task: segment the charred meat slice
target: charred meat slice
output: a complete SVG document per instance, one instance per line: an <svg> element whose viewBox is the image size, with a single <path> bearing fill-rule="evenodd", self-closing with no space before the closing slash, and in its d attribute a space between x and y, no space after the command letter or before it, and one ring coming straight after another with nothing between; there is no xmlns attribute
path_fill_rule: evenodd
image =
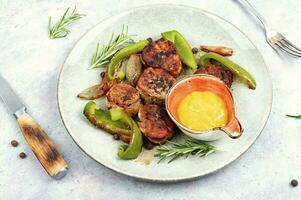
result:
<svg viewBox="0 0 301 200"><path fill-rule="evenodd" d="M175 126L173 122L169 117L165 109L157 105L152 104L148 104L140 107L138 115L139 117L140 122L138 124L141 130L145 137L149 139L152 142L158 144L162 144L166 142L167 140L172 138L174 132Z"/></svg>
<svg viewBox="0 0 301 200"><path fill-rule="evenodd" d="M179 54L178 53L174 44L171 42L167 40L163 39L160 39L156 41L151 43L147 46L144 49L142 53L142 58L146 65L151 67L162 68L169 72L169 73L175 77L176 77L181 73L182 69L182 65Z"/></svg>
<svg viewBox="0 0 301 200"><path fill-rule="evenodd" d="M233 80L233 76L232 72L222 67L221 65L217 64L209 64L202 68L201 68L195 71L195 74L207 74L212 75L220 79L229 87L231 87Z"/></svg>
<svg viewBox="0 0 301 200"><path fill-rule="evenodd" d="M128 84L122 83L120 83L115 85L110 89L106 95L107 97L107 106L108 108L117 107L115 106L120 107L124 109L126 113L130 115L131 116L137 114L140 106L141 106L141 102L140 98L139 93L135 88Z"/></svg>
<svg viewBox="0 0 301 200"><path fill-rule="evenodd" d="M176 79L167 72L165 70L158 68L154 68L148 67L150 68L145 69L141 76L139 77L136 88L138 89L146 105L147 104L151 103L163 105L164 103L165 98L170 88L175 84L176 80Z"/></svg>

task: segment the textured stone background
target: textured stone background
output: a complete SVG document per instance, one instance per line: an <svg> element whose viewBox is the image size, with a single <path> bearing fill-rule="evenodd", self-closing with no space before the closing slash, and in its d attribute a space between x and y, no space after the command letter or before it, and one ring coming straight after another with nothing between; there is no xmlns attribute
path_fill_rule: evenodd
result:
<svg viewBox="0 0 301 200"><path fill-rule="evenodd" d="M284 115L288 113L294 114L301 113L301 86L300 82L301 68L300 60L284 57L279 57L267 44L259 27L250 15L246 14L234 0L163 0L144 1L134 0L85 0L80 1L38 0L0 0L0 73L9 80L11 84L18 92L30 109L32 114L49 133L71 166L69 174L62 181L54 181L45 174L24 140L18 129L13 117L8 114L4 106L0 103L0 200L28 199L33 200L64 199L82 200L95 199L221 199L227 200L254 199L271 199L275 200L292 199L300 199L301 193L301 186L294 188L290 187L289 183L292 178L301 179L301 120L287 119ZM266 127L257 141L246 154L227 167L211 175L189 182L169 184L144 183L118 174L98 164L83 153L72 140L65 130L59 115L56 99L56 88L59 71L68 53L79 38L102 19L129 8L154 3L162 2L184 4L206 9L223 17L241 28L255 43L264 57L271 71L274 87L274 99L272 112ZM275 27L301 46L301 39L299 31L301 30L301 1L293 0L250 0L256 7ZM48 40L47 30L48 16L59 17L66 8L76 5L79 12L87 14L85 18L71 26L72 33L66 39ZM18 148L12 148L9 143L13 138L21 142ZM23 160L19 159L18 154L22 151L26 152L29 156Z"/></svg>

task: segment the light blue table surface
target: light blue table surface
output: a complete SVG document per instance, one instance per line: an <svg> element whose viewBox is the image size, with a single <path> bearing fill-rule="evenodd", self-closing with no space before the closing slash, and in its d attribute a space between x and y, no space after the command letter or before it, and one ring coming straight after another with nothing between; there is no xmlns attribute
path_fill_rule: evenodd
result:
<svg viewBox="0 0 301 200"><path fill-rule="evenodd" d="M266 43L261 30L250 15L246 14L234 0L154 0L150 1L128 0L83 0L79 1L39 0L0 0L0 72L12 85L31 110L31 114L36 118L53 139L69 164L71 168L68 175L61 181L52 180L45 173L24 140L13 117L9 115L1 102L0 107L0 200L57 200L70 199L74 200L103 199L180 199L229 200L252 199L293 200L301 198L301 185L295 188L290 187L290 182L293 178L301 180L301 120L287 119L284 114L296 114L301 113L301 60L278 56ZM71 139L64 127L58 111L56 96L56 89L59 72L68 53L82 35L104 18L130 8L154 3L171 3L195 6L215 13L236 25L251 38L263 55L270 70L273 81L274 100L271 114L268 123L256 143L241 157L232 164L213 174L188 182L167 184L147 183L135 180L116 173L100 165L83 153ZM275 27L301 46L300 32L301 28L301 1L295 0L250 0L255 6L270 22ZM72 33L67 38L58 40L49 40L47 33L48 16L59 17L66 8L76 6L80 13L86 13L86 17L71 26ZM13 138L21 142L17 148L11 147L10 142ZM26 152L27 158L23 160L17 156L22 151Z"/></svg>

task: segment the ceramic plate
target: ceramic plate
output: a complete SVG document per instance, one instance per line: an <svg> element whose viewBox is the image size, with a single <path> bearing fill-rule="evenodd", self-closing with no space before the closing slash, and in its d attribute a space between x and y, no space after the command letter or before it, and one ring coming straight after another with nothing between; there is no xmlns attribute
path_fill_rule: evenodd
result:
<svg viewBox="0 0 301 200"><path fill-rule="evenodd" d="M85 153L101 164L117 172L133 177L150 181L177 181L195 178L211 173L229 164L245 152L254 142L264 127L270 111L272 99L272 90L270 76L267 68L261 55L252 43L237 27L215 15L200 9L179 5L153 5L130 10L111 17L101 22L84 36L75 46L67 58L61 72L58 87L58 99L61 116L68 131L74 140ZM159 38L161 32L175 29L182 33L193 47L197 47L201 44L214 45L221 45L232 47L235 53L231 58L250 72L255 78L257 82L257 90L249 90L244 84L235 81L232 88L236 104L237 115L241 122L244 129L242 137L236 140L232 140L226 137L211 143L224 150L224 152L213 154L203 159L195 157L183 158L169 164L165 163L157 164L157 159L153 157L156 149L149 151L144 149L137 159L128 161L118 159L116 154L120 141L113 140L112 135L96 128L88 122L82 113L87 101L78 99L76 95L83 89L100 82L100 69L88 70L91 58L97 43L106 44L112 32L119 33L123 24L128 25L130 34L136 34L135 40L151 37L155 39ZM182 140L183 134L180 134L172 140L177 141ZM99 100L98 103L104 105L104 100Z"/></svg>

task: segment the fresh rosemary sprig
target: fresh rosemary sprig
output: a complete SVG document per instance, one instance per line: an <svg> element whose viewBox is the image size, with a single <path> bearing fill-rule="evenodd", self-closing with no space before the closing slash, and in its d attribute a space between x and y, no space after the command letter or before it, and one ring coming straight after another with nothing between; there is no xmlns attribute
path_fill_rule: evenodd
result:
<svg viewBox="0 0 301 200"><path fill-rule="evenodd" d="M49 18L48 28L49 30L49 35L50 39L54 39L66 37L70 32L70 30L65 27L70 24L70 23L79 19L86 15L82 14L75 13L76 8L75 7L71 14L71 15L67 17L66 16L69 10L69 8L68 8L63 15L63 16L56 24L52 26L51 23L51 15Z"/></svg>
<svg viewBox="0 0 301 200"><path fill-rule="evenodd" d="M301 115L285 115L288 117L297 119L301 119Z"/></svg>
<svg viewBox="0 0 301 200"><path fill-rule="evenodd" d="M158 153L154 155L154 156L159 158L158 164L159 163L164 160L169 159L168 163L169 163L179 158L184 156L186 158L190 155L194 155L196 156L203 157L207 156L212 153L219 151L216 147L190 137L186 138L185 137L185 142L182 144L171 142L169 141L168 143L173 145L171 146L166 146L168 145L161 146L158 150L157 148Z"/></svg>
<svg viewBox="0 0 301 200"><path fill-rule="evenodd" d="M100 49L100 47L99 43L97 44L95 53L94 53L92 58L91 63L90 69L95 68L103 67L107 65L108 64L110 59L118 50L126 45L126 44L133 43L133 39L131 38L135 35L128 35L128 27L123 25L121 33L114 38L114 33L112 33L111 37L108 44L107 45L103 45Z"/></svg>

